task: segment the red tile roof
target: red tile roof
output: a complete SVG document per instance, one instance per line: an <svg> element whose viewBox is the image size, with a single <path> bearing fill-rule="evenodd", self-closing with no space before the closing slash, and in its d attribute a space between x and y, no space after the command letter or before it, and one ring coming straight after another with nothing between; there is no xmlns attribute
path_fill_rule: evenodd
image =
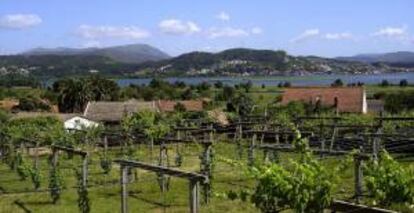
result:
<svg viewBox="0 0 414 213"><path fill-rule="evenodd" d="M163 112L173 112L177 103L180 103L185 107L186 111L194 111L192 112L202 111L203 109L203 103L201 100L197 100L179 101L160 100L157 102L158 109Z"/></svg>
<svg viewBox="0 0 414 213"><path fill-rule="evenodd" d="M307 103L315 104L319 100L321 101L321 105L326 106L335 106L335 98L337 99L338 109L339 112L351 112L360 113L364 112L364 102L365 96L363 87L298 87L296 88L289 88L284 91L282 98L282 104L286 104L293 101L299 101Z"/></svg>

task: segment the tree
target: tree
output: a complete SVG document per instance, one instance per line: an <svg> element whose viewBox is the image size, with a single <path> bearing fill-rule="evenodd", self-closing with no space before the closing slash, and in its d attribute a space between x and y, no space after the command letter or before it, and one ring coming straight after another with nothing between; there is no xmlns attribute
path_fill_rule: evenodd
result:
<svg viewBox="0 0 414 213"><path fill-rule="evenodd" d="M342 87L344 84L342 80L341 79L337 79L330 85L333 87Z"/></svg>
<svg viewBox="0 0 414 213"><path fill-rule="evenodd" d="M404 87L408 86L408 81L406 79L402 79L399 84L400 87Z"/></svg>
<svg viewBox="0 0 414 213"><path fill-rule="evenodd" d="M75 78L65 79L57 81L53 84L53 91L58 93L58 107L61 112L82 112L89 101L104 101L102 100L111 101L119 99L119 87L114 81L107 79L95 75L88 78L84 79Z"/></svg>
<svg viewBox="0 0 414 213"><path fill-rule="evenodd" d="M386 79L382 80L382 83L381 81L380 86L385 87L389 86L391 84L387 81L389 80L384 80Z"/></svg>
<svg viewBox="0 0 414 213"><path fill-rule="evenodd" d="M170 130L170 128L167 120L162 114L152 111L148 110L144 110L127 117L122 120L122 126L125 131L129 133L133 133L137 132L142 133L150 140L150 154L152 159L153 148L154 146L154 141L159 139L165 136Z"/></svg>
<svg viewBox="0 0 414 213"><path fill-rule="evenodd" d="M19 99L19 105L17 106L18 110L25 111L49 111L51 108L49 104L42 100L32 97L24 97Z"/></svg>
<svg viewBox="0 0 414 213"><path fill-rule="evenodd" d="M227 101L232 99L232 97L233 99L236 93L236 90L231 86L225 85L222 90L221 93L222 94L218 94L217 99L217 100L222 101Z"/></svg>
<svg viewBox="0 0 414 213"><path fill-rule="evenodd" d="M223 88L223 82L221 81L216 81L214 84L214 85L216 89L220 89Z"/></svg>
<svg viewBox="0 0 414 213"><path fill-rule="evenodd" d="M290 87L291 87L291 83L287 81L285 81L283 85L283 87L287 88Z"/></svg>
<svg viewBox="0 0 414 213"><path fill-rule="evenodd" d="M253 105L253 100L245 94L243 93L242 93L230 100L227 105L227 110L231 112L232 111L238 112L236 113L241 116L242 116L250 114L252 110L254 103Z"/></svg>

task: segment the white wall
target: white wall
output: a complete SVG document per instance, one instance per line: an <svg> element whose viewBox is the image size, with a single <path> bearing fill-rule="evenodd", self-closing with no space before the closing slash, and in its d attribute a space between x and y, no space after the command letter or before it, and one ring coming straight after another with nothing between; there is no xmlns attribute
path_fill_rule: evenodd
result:
<svg viewBox="0 0 414 213"><path fill-rule="evenodd" d="M87 119L79 116L76 116L72 118L65 121L64 124L64 128L67 129L76 129L80 130L84 128L96 127L99 125L98 123Z"/></svg>

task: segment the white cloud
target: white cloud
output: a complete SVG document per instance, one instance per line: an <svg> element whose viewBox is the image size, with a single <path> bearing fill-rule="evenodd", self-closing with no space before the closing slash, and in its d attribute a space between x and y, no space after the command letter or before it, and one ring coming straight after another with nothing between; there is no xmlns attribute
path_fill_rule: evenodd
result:
<svg viewBox="0 0 414 213"><path fill-rule="evenodd" d="M332 40L342 40L353 39L353 35L352 34L347 32L342 32L344 33L328 33L323 36L325 39Z"/></svg>
<svg viewBox="0 0 414 213"><path fill-rule="evenodd" d="M11 14L0 17L0 28L19 29L23 29L31 27L38 25L42 23L42 20L38 15L34 14Z"/></svg>
<svg viewBox="0 0 414 213"><path fill-rule="evenodd" d="M223 37L236 37L249 36L249 32L246 31L246 30L235 28L227 27L225 28L211 28L207 33L207 35L208 37L213 39Z"/></svg>
<svg viewBox="0 0 414 213"><path fill-rule="evenodd" d="M141 39L146 38L150 36L150 32L135 26L99 26L81 25L77 30L77 34L81 36L82 37L90 39L107 38L112 38L133 39Z"/></svg>
<svg viewBox="0 0 414 213"><path fill-rule="evenodd" d="M223 21L229 21L230 19L230 15L227 13L223 11L221 12L220 13L216 15L216 18Z"/></svg>
<svg viewBox="0 0 414 213"><path fill-rule="evenodd" d="M400 37L405 36L407 32L405 31L407 30L406 27L385 27L380 29L374 33L373 32L373 36L377 36L392 37Z"/></svg>
<svg viewBox="0 0 414 213"><path fill-rule="evenodd" d="M309 29L304 31L303 33L296 37L290 40L290 42L297 43L308 39L313 37L317 37L320 33L319 29L315 29L317 28L313 29Z"/></svg>
<svg viewBox="0 0 414 213"><path fill-rule="evenodd" d="M263 32L262 28L258 27L254 27L253 29L252 27L251 33L254 34L262 34Z"/></svg>
<svg viewBox="0 0 414 213"><path fill-rule="evenodd" d="M200 27L195 23L190 21L184 21L176 19L168 19L160 22L159 25L160 30L164 33L170 34L181 35L187 35L199 32L201 31Z"/></svg>

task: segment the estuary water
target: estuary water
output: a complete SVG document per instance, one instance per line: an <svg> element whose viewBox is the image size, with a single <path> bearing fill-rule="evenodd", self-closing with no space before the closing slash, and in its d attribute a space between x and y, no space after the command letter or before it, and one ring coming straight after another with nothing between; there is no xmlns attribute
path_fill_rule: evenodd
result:
<svg viewBox="0 0 414 213"><path fill-rule="evenodd" d="M369 85L378 84L385 80L393 84L399 84L400 80L406 79L409 84L414 84L414 73L389 73L385 74L352 75L323 75L301 76L280 77L274 76L265 77L267 76L255 77L180 77L164 78L164 80L172 83L180 81L190 85L205 82L213 84L219 80L225 84L232 85L250 81L255 85L277 86L280 82L290 82L292 86L327 86L337 79L341 79L345 84L361 82ZM127 78L125 79L118 79L116 80L120 87L124 87L133 84L141 85L144 84L148 84L153 78Z"/></svg>

